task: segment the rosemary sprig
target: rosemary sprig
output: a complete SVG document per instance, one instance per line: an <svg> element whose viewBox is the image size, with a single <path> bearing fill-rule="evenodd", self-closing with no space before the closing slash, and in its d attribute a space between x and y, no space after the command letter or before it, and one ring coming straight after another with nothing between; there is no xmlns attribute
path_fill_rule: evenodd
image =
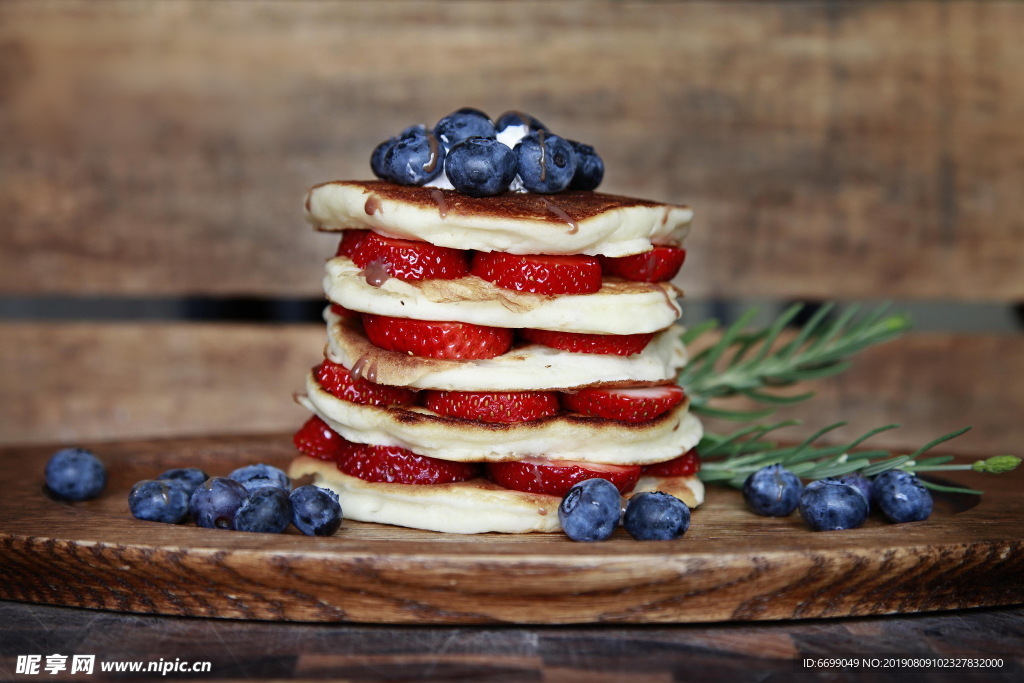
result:
<svg viewBox="0 0 1024 683"><path fill-rule="evenodd" d="M678 383L686 390L693 412L707 416L738 420L756 420L770 415L775 408L747 411L720 408L710 404L724 398L741 395L758 403L773 406L798 402L811 398L815 394L810 391L791 397L777 391L804 381L835 375L848 367L850 357L867 348L893 339L910 328L909 318L901 314L890 314L885 306L864 312L854 304L830 320L835 304L829 303L819 308L791 341L779 345L780 336L803 308L802 304L791 305L768 327L752 332L745 330L757 312L753 309L745 312L738 320L723 331L718 341L695 355L679 375ZM686 345L718 326L717 321L709 321L690 330L682 337Z"/></svg>
<svg viewBox="0 0 1024 683"><path fill-rule="evenodd" d="M855 473L871 477L887 470L897 468L913 473L962 470L996 473L1007 472L1017 467L1022 459L1011 455L995 456L968 464L949 464L953 456L920 457L929 450L968 431L969 427L959 429L937 438L908 455L897 455L885 450L854 451L856 447L876 434L899 426L892 424L873 429L845 444L826 446L813 445L820 437L845 424L840 422L825 427L795 446L782 446L762 440L765 435L781 427L790 426L793 422L747 426L728 435L706 434L697 448L702 460L700 476L704 481L721 483L740 488L748 475L767 465L778 463L801 478L817 479ZM980 494L977 490L941 485L923 479L925 486L941 491Z"/></svg>

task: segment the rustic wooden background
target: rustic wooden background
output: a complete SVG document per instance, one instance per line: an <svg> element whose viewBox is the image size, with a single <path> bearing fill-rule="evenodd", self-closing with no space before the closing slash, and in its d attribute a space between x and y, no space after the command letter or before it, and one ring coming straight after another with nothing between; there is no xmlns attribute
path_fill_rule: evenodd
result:
<svg viewBox="0 0 1024 683"><path fill-rule="evenodd" d="M594 144L608 162L605 190L692 204L698 215L681 283L694 299L829 299L1016 303L1024 299L1024 40L1024 4L1013 2L287 2L12 2L0 6L0 298L30 302L147 297L318 297L322 263L333 241L306 228L300 214L304 190L319 180L369 176L368 155L377 141L414 122L431 122L459 106L530 110L556 130ZM322 329L315 324L0 320L0 443L292 430L303 417L288 399L321 351ZM810 430L841 418L853 423L846 434L894 421L906 425L888 443L907 447L967 423L976 428L951 446L962 451L1019 451L1024 400L1024 341L1019 334L920 333L865 355L851 374L822 385L822 398L798 411Z"/></svg>

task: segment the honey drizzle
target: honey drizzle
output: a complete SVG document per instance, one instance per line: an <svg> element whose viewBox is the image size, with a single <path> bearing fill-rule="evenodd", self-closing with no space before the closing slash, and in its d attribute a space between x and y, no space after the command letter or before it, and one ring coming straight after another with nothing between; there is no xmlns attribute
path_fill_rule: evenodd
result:
<svg viewBox="0 0 1024 683"><path fill-rule="evenodd" d="M368 215L373 215L381 209L381 200L375 195L370 195L367 199L364 205L364 212Z"/></svg>
<svg viewBox="0 0 1024 683"><path fill-rule="evenodd" d="M437 205L440 218L442 219L446 218L448 211L448 207L443 192L439 189L432 189L430 194L432 198Z"/></svg>
<svg viewBox="0 0 1024 683"><path fill-rule="evenodd" d="M544 197L539 197L547 210L561 220L567 223L569 234L577 234L579 229L578 223L573 219L561 208L551 202L551 201Z"/></svg>
<svg viewBox="0 0 1024 683"><path fill-rule="evenodd" d="M377 287L381 287L391 276L387 266L387 262L382 259L376 259L366 264L368 265L358 273L370 286Z"/></svg>
<svg viewBox="0 0 1024 683"><path fill-rule="evenodd" d="M438 140L433 133L428 132L427 137L430 148L430 158L422 167L423 170L428 173L432 173L436 168L439 155L439 145Z"/></svg>
<svg viewBox="0 0 1024 683"><path fill-rule="evenodd" d="M350 371L351 376L357 380L361 378L366 379L367 381L375 383L378 375L378 363L370 357L369 354L364 354L354 363Z"/></svg>
<svg viewBox="0 0 1024 683"><path fill-rule="evenodd" d="M540 148L540 158L539 163L541 168L540 179L541 183L546 181L546 159L545 134L543 130L539 130L537 131Z"/></svg>

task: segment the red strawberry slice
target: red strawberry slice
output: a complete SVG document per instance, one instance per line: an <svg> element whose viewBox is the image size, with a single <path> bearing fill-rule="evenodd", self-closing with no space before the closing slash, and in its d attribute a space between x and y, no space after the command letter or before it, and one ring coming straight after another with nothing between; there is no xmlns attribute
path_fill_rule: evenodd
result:
<svg viewBox="0 0 1024 683"><path fill-rule="evenodd" d="M305 455L315 458L328 461L336 460L344 451L349 442L335 432L320 418L314 415L307 420L293 436L293 443L298 450Z"/></svg>
<svg viewBox="0 0 1024 683"><path fill-rule="evenodd" d="M447 359L489 359L505 353L511 347L513 334L512 330L454 321L428 321L367 314L363 314L363 328L370 342L379 348L407 353L418 356Z"/></svg>
<svg viewBox="0 0 1024 683"><path fill-rule="evenodd" d="M630 334L623 335L580 333L563 332L526 328L521 330L522 336L527 340L534 343L576 353L609 354L628 356L641 352L654 337L654 333Z"/></svg>
<svg viewBox="0 0 1024 683"><path fill-rule="evenodd" d="M501 252L475 252L470 269L472 273L505 289L549 295L566 294L584 294L596 292L601 288L602 278L600 263L596 257L577 255L518 255Z"/></svg>
<svg viewBox="0 0 1024 683"><path fill-rule="evenodd" d="M657 476L661 477L684 476L690 476L696 474L700 469L700 459L696 450L691 449L679 457L665 462L644 466L642 470L643 475Z"/></svg>
<svg viewBox="0 0 1024 683"><path fill-rule="evenodd" d="M686 250L679 247L666 245L656 245L649 251L624 257L613 258L607 257L601 257L601 265L605 275L621 277L632 281L651 282L664 282L673 279L679 271L685 260Z"/></svg>
<svg viewBox="0 0 1024 683"><path fill-rule="evenodd" d="M340 458L337 463L338 469L346 474L371 482L423 485L449 483L469 480L479 475L480 469L477 463L454 462L417 454L401 447L360 444L353 444L349 454Z"/></svg>
<svg viewBox="0 0 1024 683"><path fill-rule="evenodd" d="M330 307L330 311L334 314L342 318L348 319L360 315L357 311L353 311L335 303L331 303Z"/></svg>
<svg viewBox="0 0 1024 683"><path fill-rule="evenodd" d="M531 421L556 414L560 408L557 392L545 391L493 392L481 391L432 391L425 391L424 402L425 407L441 415L477 420L485 422L512 423Z"/></svg>
<svg viewBox="0 0 1024 683"><path fill-rule="evenodd" d="M685 398L685 392L677 385L659 385L650 387L604 388L590 388L562 395L562 405L567 409L588 415L616 420L636 423L648 421L666 412L680 404Z"/></svg>
<svg viewBox="0 0 1024 683"><path fill-rule="evenodd" d="M415 391L405 388L374 383L361 377L354 377L346 367L326 359L320 365L315 367L314 371L317 381L324 390L337 398L360 404L384 406L395 405L409 405L416 402L417 395Z"/></svg>
<svg viewBox="0 0 1024 683"><path fill-rule="evenodd" d="M592 478L603 478L611 482L622 493L628 492L636 485L641 473L641 466L627 466L605 465L574 461L554 461L524 460L522 461L488 463L486 467L488 477L495 483L506 488L526 492L546 494L560 497L565 495L574 484Z"/></svg>
<svg viewBox="0 0 1024 683"><path fill-rule="evenodd" d="M453 279L463 277L469 274L468 259L466 253L462 250L434 245L427 242L394 238L371 232L353 248L351 255L353 261L359 268L366 268L375 261L380 262L390 275L400 279L414 281L429 279Z"/></svg>
<svg viewBox="0 0 1024 683"><path fill-rule="evenodd" d="M344 230L336 252L336 256L346 256L351 258L357 246L367 237L372 234L372 231L367 229L350 229Z"/></svg>

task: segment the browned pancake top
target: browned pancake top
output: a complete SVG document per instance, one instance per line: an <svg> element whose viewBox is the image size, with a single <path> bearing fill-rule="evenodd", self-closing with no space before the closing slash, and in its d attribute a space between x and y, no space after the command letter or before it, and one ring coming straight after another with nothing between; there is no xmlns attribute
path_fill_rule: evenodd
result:
<svg viewBox="0 0 1024 683"><path fill-rule="evenodd" d="M563 225L567 220L557 214L560 209L574 221L581 222L612 210L640 206L648 207L673 206L661 202L589 191L566 191L551 195L506 192L500 195L485 197L472 197L456 191L416 186L407 186L381 180L356 181L350 180L337 180L314 185L310 190L329 185L342 185L358 187L370 195L367 200L367 212L372 212L374 196L408 205L436 209L441 205L447 212L509 220L541 220ZM309 198L307 193L307 212Z"/></svg>

